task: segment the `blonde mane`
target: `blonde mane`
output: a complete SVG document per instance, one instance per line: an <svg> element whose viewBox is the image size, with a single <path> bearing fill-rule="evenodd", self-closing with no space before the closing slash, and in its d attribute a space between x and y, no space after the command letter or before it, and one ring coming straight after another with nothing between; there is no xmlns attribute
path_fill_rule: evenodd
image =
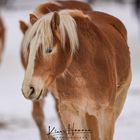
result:
<svg viewBox="0 0 140 140"><path fill-rule="evenodd" d="M49 13L50 14L45 15L39 19L38 20L33 26L30 26L30 27L26 33L22 43L24 49L23 49L25 56L25 58L27 58L28 50L27 48L30 46L30 51L33 46L35 52L37 51L40 45L42 45L44 51L47 48L52 46L53 44L53 34L51 28L51 21L53 14L53 12ZM63 10L59 12L60 20L60 28L61 42L63 47L65 47L66 37L66 33L68 36L68 38L70 42L70 46L71 54L73 55L76 51L78 49L79 43L78 39L76 23L74 19L70 14L78 11L79 13L83 13L81 11L75 10Z"/></svg>

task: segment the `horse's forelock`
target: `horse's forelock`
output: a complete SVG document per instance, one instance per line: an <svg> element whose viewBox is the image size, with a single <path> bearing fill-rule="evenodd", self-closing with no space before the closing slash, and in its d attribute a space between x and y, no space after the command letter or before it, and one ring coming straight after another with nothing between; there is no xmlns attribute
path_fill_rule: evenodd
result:
<svg viewBox="0 0 140 140"><path fill-rule="evenodd" d="M22 45L23 45L24 49L24 54L25 58L27 58L28 50L27 48L32 46L37 52L39 45L42 44L43 52L45 52L44 50L49 47L53 45L53 35L51 27L51 21L53 14L53 12L46 15L45 15L39 19L38 20L34 25L30 26L24 37ZM79 10L63 10L58 13L60 17L60 33L62 46L65 47L66 40L66 36L67 34L70 44L70 48L72 56L76 51L78 48L79 44L77 32L77 27L76 22L72 16L74 12L81 16L82 14L82 12L76 12ZM32 45L33 44L35 45Z"/></svg>

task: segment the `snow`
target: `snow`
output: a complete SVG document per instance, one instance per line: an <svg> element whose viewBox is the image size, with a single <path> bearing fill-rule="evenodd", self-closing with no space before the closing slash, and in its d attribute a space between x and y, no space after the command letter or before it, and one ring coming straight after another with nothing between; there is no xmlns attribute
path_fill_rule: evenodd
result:
<svg viewBox="0 0 140 140"><path fill-rule="evenodd" d="M18 9L20 10L12 10L14 11L5 10L2 14L6 25L7 31L6 45L1 66L0 67L0 91L1 89L0 96L0 127L0 140L10 140L8 139L15 140L38 140L39 136L37 128L31 116L32 104L31 102L24 99L21 92L21 87L24 74L24 71L20 62L20 45L22 37L19 27L18 20L23 19L28 22L28 14L32 11L27 11ZM104 11L120 18L125 24L128 31L128 38L132 59L132 63L133 79L132 83L125 105L121 114L116 124L116 128L114 138L116 140L140 140L140 132L139 134L140 126L140 109L139 111L140 104L139 100L140 96L140 89L139 85L140 77L140 67L139 63L140 57L139 52L140 54L139 40L140 36L137 22L132 6L128 4L124 5L113 3L98 3L93 6L94 9ZM46 120L46 127L48 128L49 125L54 126L59 128L57 120L57 116L54 107L55 103L53 97L49 94L46 100L45 108Z"/></svg>

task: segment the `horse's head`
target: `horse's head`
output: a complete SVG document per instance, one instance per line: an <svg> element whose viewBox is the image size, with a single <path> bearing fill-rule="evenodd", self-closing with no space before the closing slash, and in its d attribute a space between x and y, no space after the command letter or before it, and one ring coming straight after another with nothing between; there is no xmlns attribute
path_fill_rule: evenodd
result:
<svg viewBox="0 0 140 140"><path fill-rule="evenodd" d="M44 16L39 19L31 26L29 28L26 32L22 43L24 50L23 48L24 54L24 59L26 60L27 64L25 75L22 88L23 94L27 99L36 100L41 98L52 83L55 79L63 73L70 63L71 58L72 56L75 52L78 46L78 40L75 21L69 13L68 11L62 11L58 13L57 12L51 13Z"/></svg>

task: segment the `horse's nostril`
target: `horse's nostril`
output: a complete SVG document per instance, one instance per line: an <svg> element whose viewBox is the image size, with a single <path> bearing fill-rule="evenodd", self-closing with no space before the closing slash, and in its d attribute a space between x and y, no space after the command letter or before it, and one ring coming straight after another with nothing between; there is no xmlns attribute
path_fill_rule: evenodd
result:
<svg viewBox="0 0 140 140"><path fill-rule="evenodd" d="M30 93L29 97L32 97L35 92L35 88L31 86L30 89L31 90Z"/></svg>
<svg viewBox="0 0 140 140"><path fill-rule="evenodd" d="M32 86L30 86L27 91L26 89L25 92L22 88L22 93L25 98L29 99L33 99L35 96L35 88Z"/></svg>

